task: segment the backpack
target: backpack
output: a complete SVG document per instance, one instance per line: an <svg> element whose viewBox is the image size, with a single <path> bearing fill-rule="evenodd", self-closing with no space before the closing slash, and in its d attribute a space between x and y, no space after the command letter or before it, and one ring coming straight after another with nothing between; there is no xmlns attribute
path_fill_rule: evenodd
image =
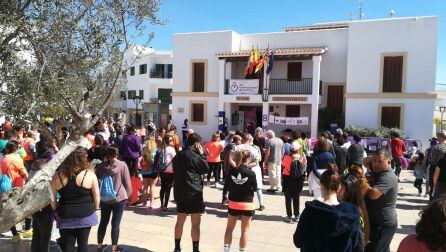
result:
<svg viewBox="0 0 446 252"><path fill-rule="evenodd" d="M172 161L168 163L166 163L165 152L166 151L164 148L164 150L158 153L157 157L158 161L157 159L158 170L161 172L164 172L171 163Z"/></svg>
<svg viewBox="0 0 446 252"><path fill-rule="evenodd" d="M300 178L306 175L306 171L303 166L300 160L293 160L290 167L290 175L288 175L292 178Z"/></svg>
<svg viewBox="0 0 446 252"><path fill-rule="evenodd" d="M2 194L12 189L12 181L7 174L5 174L1 176L0 183L0 194Z"/></svg>
<svg viewBox="0 0 446 252"><path fill-rule="evenodd" d="M100 187L99 186L101 202L102 201L105 202L115 201L116 199L117 193L118 193L120 188L119 187L118 192L115 191L113 181L112 176L108 175L104 175L101 180Z"/></svg>

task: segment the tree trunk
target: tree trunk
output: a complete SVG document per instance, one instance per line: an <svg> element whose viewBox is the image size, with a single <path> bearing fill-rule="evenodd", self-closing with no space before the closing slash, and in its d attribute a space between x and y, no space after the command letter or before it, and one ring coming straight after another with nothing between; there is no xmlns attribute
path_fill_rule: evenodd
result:
<svg viewBox="0 0 446 252"><path fill-rule="evenodd" d="M80 140L74 141L67 144L58 152L56 157L51 160L39 171L35 175L23 188L15 188L1 195L0 210L0 232L4 232L14 225L37 211L50 204L52 193L50 184L53 175L65 158L79 146L86 147L87 140L82 137Z"/></svg>

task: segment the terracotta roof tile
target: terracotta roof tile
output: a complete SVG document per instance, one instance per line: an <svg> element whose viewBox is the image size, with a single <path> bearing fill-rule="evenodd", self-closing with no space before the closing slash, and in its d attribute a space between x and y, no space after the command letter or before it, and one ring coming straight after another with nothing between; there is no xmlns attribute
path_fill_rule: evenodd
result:
<svg viewBox="0 0 446 252"><path fill-rule="evenodd" d="M292 55L305 55L307 54L312 55L316 55L323 54L329 49L326 47L299 47L295 48L280 48L270 49L273 50L275 55L277 56ZM226 52L216 53L217 56L221 58L230 57L245 57L249 56L250 52L250 50L241 50L243 51L230 52ZM266 49L259 49L260 56L264 53Z"/></svg>
<svg viewBox="0 0 446 252"><path fill-rule="evenodd" d="M317 30L328 29L349 28L349 23L345 22L346 23L334 23L322 24L318 24L307 26L296 26L286 27L284 30L285 32L296 31Z"/></svg>

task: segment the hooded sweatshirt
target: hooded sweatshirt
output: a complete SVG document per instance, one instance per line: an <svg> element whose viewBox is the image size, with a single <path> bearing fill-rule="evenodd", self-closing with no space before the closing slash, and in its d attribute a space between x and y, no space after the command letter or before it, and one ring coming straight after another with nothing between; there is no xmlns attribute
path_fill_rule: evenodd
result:
<svg viewBox="0 0 446 252"><path fill-rule="evenodd" d="M132 194L132 190L130 178L129 170L125 162L119 160L115 160L112 164L108 161L105 161L96 166L95 172L99 180L104 176L108 175L112 177L114 189L117 193L116 200L115 202L120 202L129 199L130 195Z"/></svg>
<svg viewBox="0 0 446 252"><path fill-rule="evenodd" d="M130 134L125 136L124 137L122 143L122 150L123 158L128 159L132 159L139 158L140 156L141 146L141 142L137 135L135 134Z"/></svg>
<svg viewBox="0 0 446 252"><path fill-rule="evenodd" d="M294 244L304 252L307 251L339 252L362 251L364 245L361 237L360 218L358 207L348 202L342 202L338 205L329 205L319 201L315 200L306 203L306 206L300 217L299 223L294 234Z"/></svg>

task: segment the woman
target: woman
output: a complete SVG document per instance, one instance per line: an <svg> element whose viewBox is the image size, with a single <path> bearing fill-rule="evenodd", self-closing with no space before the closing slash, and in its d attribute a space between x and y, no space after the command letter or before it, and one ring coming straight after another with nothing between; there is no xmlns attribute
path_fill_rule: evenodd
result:
<svg viewBox="0 0 446 252"><path fill-rule="evenodd" d="M263 135L263 130L260 126L255 129L255 133L253 141L254 145L258 146L261 154L261 159L259 163L260 168L261 167L265 167L263 166L265 155L265 138ZM263 184L264 173L262 170L262 184ZM257 185L260 187L262 185Z"/></svg>
<svg viewBox="0 0 446 252"><path fill-rule="evenodd" d="M75 251L75 245L77 242L78 252L88 252L88 238L92 226L97 225L98 221L96 211L99 207L100 201L98 181L87 160L87 152L85 148L79 147L69 154L59 167L52 179L51 184L53 198L51 204L52 208L56 211L58 217L56 218L60 234L60 238L58 243L62 251ZM59 193L60 197L59 202L56 201L56 193Z"/></svg>
<svg viewBox="0 0 446 252"><path fill-rule="evenodd" d="M162 171L160 172L161 182L160 196L161 204L161 212L168 212L169 210L167 206L170 198L170 194L173 183L173 170L172 161L175 155L176 155L176 151L174 147L174 138L171 136L166 136L164 139L164 147L160 153L158 162L159 166Z"/></svg>
<svg viewBox="0 0 446 252"><path fill-rule="evenodd" d="M328 169L320 176L321 189L323 201L315 200L306 203L305 209L302 213L294 235L294 244L304 252L309 251L356 251L361 249L364 245L361 238L360 215L357 206L349 202L339 202L337 196L340 189L341 180L336 168L334 169ZM333 165L333 168L337 166Z"/></svg>
<svg viewBox="0 0 446 252"><path fill-rule="evenodd" d="M352 165L348 170L348 174L349 174L355 177L359 182L361 187L361 191L362 197L365 197L368 189L369 189L369 184L365 175L365 173L363 167L363 166L356 165Z"/></svg>
<svg viewBox="0 0 446 252"><path fill-rule="evenodd" d="M207 176L207 182L209 186L210 184L210 179L213 172L213 174L215 179L215 183L214 185L215 187L219 181L220 183L220 174L219 170L220 166L220 155L224 148L220 141L220 134L216 133L212 135L212 140L209 142L204 146L203 147L207 156L207 160L209 168L209 170Z"/></svg>
<svg viewBox="0 0 446 252"><path fill-rule="evenodd" d="M434 177L434 191L433 195L434 199L446 198L446 156L439 161L435 170Z"/></svg>
<svg viewBox="0 0 446 252"><path fill-rule="evenodd" d="M336 158L336 163L339 169L340 174L342 175L347 169L347 165L349 158L349 156L348 149L342 146L345 144L344 138L339 134L337 134L335 140L334 149Z"/></svg>
<svg viewBox="0 0 446 252"><path fill-rule="evenodd" d="M182 126L182 137L183 143L187 138L187 133L189 129L188 120L189 119L185 119Z"/></svg>
<svg viewBox="0 0 446 252"><path fill-rule="evenodd" d="M232 241L232 234L238 218L241 218L241 234L239 246L240 246L240 251L245 251L248 241L248 233L251 219L254 214L254 205L253 203L254 193L257 189L256 175L253 171L249 169L247 165L251 162L250 157L251 155L249 150L242 148L236 151L234 160L237 166L237 169L231 169L229 173L230 180L229 185L229 193L228 216L227 225L224 238L224 251L229 252Z"/></svg>
<svg viewBox="0 0 446 252"><path fill-rule="evenodd" d="M293 221L298 222L300 214L300 194L302 191L305 177L306 163L306 157L303 155L299 155L299 151L301 147L299 143L293 142L290 148L290 154L285 156L284 157L282 162L283 172L282 170L283 186L283 190L285 197L285 201L287 217L286 222L290 223ZM293 211L295 216L292 220L292 215ZM293 205L293 210L292 212L291 205Z"/></svg>
<svg viewBox="0 0 446 252"><path fill-rule="evenodd" d="M415 230L416 234L411 234L404 238L398 248L398 252L413 252L446 251L446 201L442 199L432 202L420 212L420 220L417 222Z"/></svg>
<svg viewBox="0 0 446 252"><path fill-rule="evenodd" d="M132 191L129 171L126 163L117 159L118 153L117 149L113 148L107 148L107 160L98 165L95 170L96 174L99 179L109 176L113 179L113 188L116 192L116 197L114 200L105 202L101 200L100 204L101 210L101 217L98 229L97 242L98 240L97 251L103 251L107 246L103 242L106 230L112 213L111 233L112 249L113 252L118 252L123 250L117 245L118 241L120 228L120 224L127 201L132 193Z"/></svg>
<svg viewBox="0 0 446 252"><path fill-rule="evenodd" d="M261 169L259 164L261 156L258 146L254 145L253 142L253 138L250 134L246 134L249 139L249 145L252 147L250 151L251 151L251 164L256 164L253 166L251 166L251 170L255 173L256 177L257 187L256 194L259 204L259 208L256 210L261 211L265 210L263 194L262 189L262 185L263 183L262 178Z"/></svg>
<svg viewBox="0 0 446 252"><path fill-rule="evenodd" d="M341 177L341 189L338 194L338 198L342 201L350 202L358 207L360 216L360 217L362 244L367 244L369 240L370 234L370 229L367 212L365 204L364 198L361 187L361 182L353 175L348 174ZM363 248L357 248L359 249L354 251L363 251Z"/></svg>
<svg viewBox="0 0 446 252"><path fill-rule="evenodd" d="M320 137L317 142L315 147L317 151L313 155L309 164L308 171L309 169L309 176L308 178L309 188L313 193L314 199L322 200L321 194L320 183L320 178L321 174L327 169L327 165L336 163L334 156L330 153L330 144L326 138Z"/></svg>
<svg viewBox="0 0 446 252"><path fill-rule="evenodd" d="M143 196L144 200L143 205L146 206L147 204L147 197L150 197L150 201L149 208L156 208L154 203L155 193L155 186L158 180L159 171L155 161L156 156L158 151L156 141L150 136L144 147L140 164L141 168L141 174L143 178Z"/></svg>
<svg viewBox="0 0 446 252"><path fill-rule="evenodd" d="M88 159L90 162L95 159L97 159L101 161L104 161L104 159L107 153L107 147L106 147L104 139L102 135L96 135L94 139L94 146L90 149L88 151Z"/></svg>
<svg viewBox="0 0 446 252"><path fill-rule="evenodd" d="M1 162L1 174L9 177L12 183L12 187L23 187L28 177L28 174L26 169L22 158L18 155L19 149L19 145L17 141L13 140L6 143L5 149L5 154ZM31 218L25 218L25 231L19 234L15 226L11 227L11 231L13 235L11 242L19 242L23 238L30 237L34 234L31 229Z"/></svg>
<svg viewBox="0 0 446 252"><path fill-rule="evenodd" d="M136 134L136 129L132 126L130 126L127 131L127 135L124 136L122 143L122 151L124 160L130 169L136 171L138 168L138 162L140 155L141 149L141 142L137 135Z"/></svg>
<svg viewBox="0 0 446 252"><path fill-rule="evenodd" d="M306 157L308 161L310 157L311 145L310 139L308 139L306 134L305 133L301 133L302 145L302 152Z"/></svg>

